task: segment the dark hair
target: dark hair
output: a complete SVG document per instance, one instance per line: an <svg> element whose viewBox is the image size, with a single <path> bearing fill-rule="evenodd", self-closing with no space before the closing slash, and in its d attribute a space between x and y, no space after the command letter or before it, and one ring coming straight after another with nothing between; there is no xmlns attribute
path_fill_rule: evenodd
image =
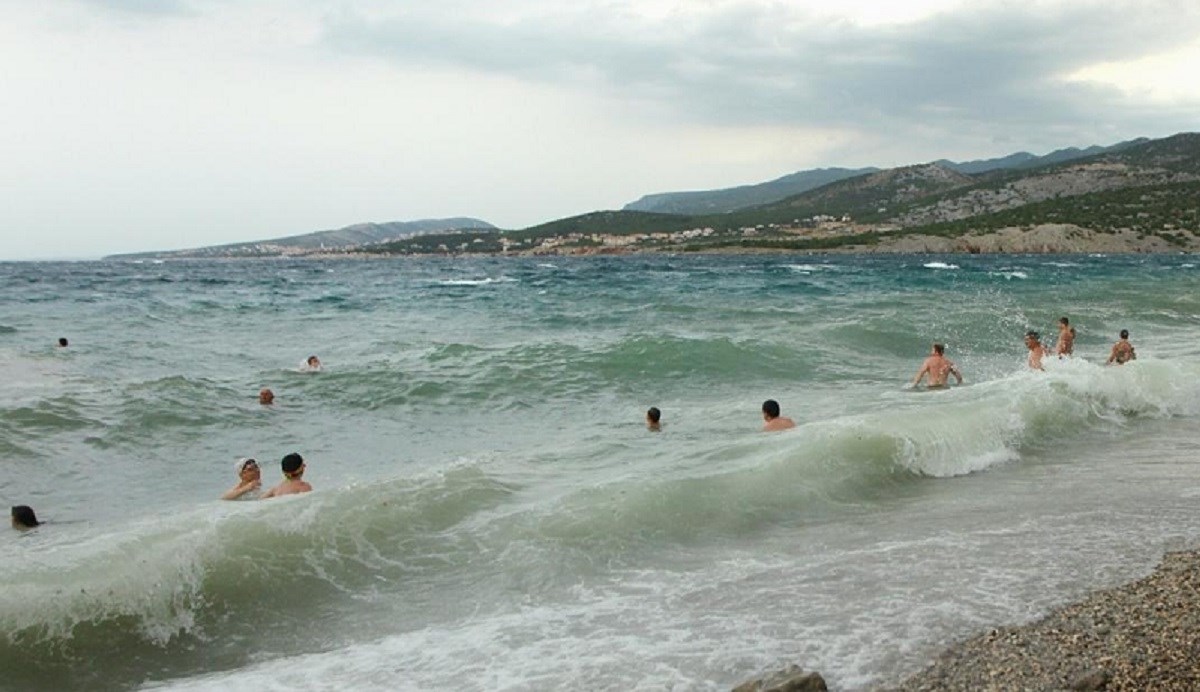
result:
<svg viewBox="0 0 1200 692"><path fill-rule="evenodd" d="M37 519L33 509L29 506L21 505L21 506L12 506L11 511L12 518L15 524L23 527L30 528L38 526L41 522Z"/></svg>
<svg viewBox="0 0 1200 692"><path fill-rule="evenodd" d="M762 405L762 412L766 414L772 418L779 417L780 413L780 407L777 401L768 398Z"/></svg>
<svg viewBox="0 0 1200 692"><path fill-rule="evenodd" d="M940 343L933 343L933 349L936 353L940 355L944 354L944 345Z"/></svg>
<svg viewBox="0 0 1200 692"><path fill-rule="evenodd" d="M68 342L67 338L61 336L58 340L58 345L61 347L66 347L68 346Z"/></svg>
<svg viewBox="0 0 1200 692"><path fill-rule="evenodd" d="M1065 325L1069 325L1069 321L1068 317L1064 316L1059 319L1061 324Z"/></svg>
<svg viewBox="0 0 1200 692"><path fill-rule="evenodd" d="M647 416L650 421L656 423L660 422L661 412L657 407L650 407L647 412Z"/></svg>
<svg viewBox="0 0 1200 692"><path fill-rule="evenodd" d="M1129 334L1128 330L1124 329L1122 329L1119 334L1121 339L1127 339L1129 335Z"/></svg>
<svg viewBox="0 0 1200 692"><path fill-rule="evenodd" d="M1037 331L1032 330L1028 330L1025 336L1027 337L1031 337L1036 340L1040 340L1040 336Z"/></svg>
<svg viewBox="0 0 1200 692"><path fill-rule="evenodd" d="M289 476L299 471L304 461L299 453L291 453L283 457L281 464L283 473Z"/></svg>

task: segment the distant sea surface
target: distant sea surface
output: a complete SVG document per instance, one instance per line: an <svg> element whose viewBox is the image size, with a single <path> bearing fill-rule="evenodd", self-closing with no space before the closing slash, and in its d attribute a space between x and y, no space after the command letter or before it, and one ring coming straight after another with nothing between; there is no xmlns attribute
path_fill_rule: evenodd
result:
<svg viewBox="0 0 1200 692"><path fill-rule="evenodd" d="M997 624L1027 621L1081 594L1147 573L1164 551L1200 545L1200 270L1194 257L913 256L642 256L610 258L0 263L0 494L7 505L30 504L48 524L29 532L0 532L0 689L719 690L791 661L819 671L838 689L866 689L920 668L949 643ZM279 459L293 450L303 454L314 493L265 502L222 502L240 456L261 460L265 486L279 481ZM1051 345L1062 314L1078 328L1075 359L1048 359L1045 373L1027 371L1022 334L1036 328ZM933 342L945 342L967 385L934 392L905 389ZM774 397L798 429L761 434L760 404ZM1139 359L1123 367L1102 365L1122 328L1130 330ZM650 405L663 409L664 431L648 433L642 419ZM323 373L299 371L312 353L326 364ZM260 387L276 391L275 406L257 404Z"/></svg>

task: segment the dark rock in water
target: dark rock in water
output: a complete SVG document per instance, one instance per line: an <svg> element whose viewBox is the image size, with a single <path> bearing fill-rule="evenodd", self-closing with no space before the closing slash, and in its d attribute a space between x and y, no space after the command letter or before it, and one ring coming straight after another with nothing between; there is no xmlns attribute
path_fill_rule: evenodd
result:
<svg viewBox="0 0 1200 692"><path fill-rule="evenodd" d="M1099 669L1092 669L1081 675L1071 683L1070 689L1080 692L1090 692L1105 689L1110 677L1106 671Z"/></svg>
<svg viewBox="0 0 1200 692"><path fill-rule="evenodd" d="M746 682L734 688L732 692L827 692L827 686L822 676L814 671L805 671L794 664L763 677Z"/></svg>

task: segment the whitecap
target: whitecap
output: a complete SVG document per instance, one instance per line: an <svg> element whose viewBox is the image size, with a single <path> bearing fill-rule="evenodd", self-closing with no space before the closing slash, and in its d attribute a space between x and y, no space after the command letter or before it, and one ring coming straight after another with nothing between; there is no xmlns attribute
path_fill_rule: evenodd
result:
<svg viewBox="0 0 1200 692"><path fill-rule="evenodd" d="M497 283L510 283L517 280L502 276L498 278L468 279L452 279L437 281L438 284L444 286L479 286Z"/></svg>
<svg viewBox="0 0 1200 692"><path fill-rule="evenodd" d="M994 276L1001 276L1007 279L1027 279L1028 277L1027 272L1012 270L1010 271L998 271L988 272L989 275Z"/></svg>
<svg viewBox="0 0 1200 692"><path fill-rule="evenodd" d="M960 267L955 264L949 264L942 262L931 262L923 264L923 267L933 269L957 269Z"/></svg>

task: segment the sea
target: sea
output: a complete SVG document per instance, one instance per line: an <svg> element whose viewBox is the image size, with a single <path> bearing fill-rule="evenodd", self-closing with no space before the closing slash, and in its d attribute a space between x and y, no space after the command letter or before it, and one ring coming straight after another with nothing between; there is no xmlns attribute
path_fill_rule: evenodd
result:
<svg viewBox="0 0 1200 692"><path fill-rule="evenodd" d="M722 690L790 662L819 672L838 691L882 688L923 667L951 643L1003 624L1028 622L1087 593L1146 575L1166 551L1200 547L1200 262L1193 256L638 255L615 257L394 258L369 260L121 261L0 263L0 495L7 505L32 505L44 525L0 532L0 690ZM240 456L259 459L268 487L281 479L280 458L293 451L303 455L312 493L260 501L222 501ZM1053 345L1061 315L1078 329L1073 358L1047 357L1044 373L1027 368L1023 335L1032 328ZM908 387L933 342L944 343L965 384L936 392ZM761 404L775 398L796 429L764 434ZM1138 358L1125 366L1104 365L1120 329L1128 329ZM651 405L662 409L662 432L647 431L643 417ZM320 373L300 368L310 354L324 362ZM277 394L271 407L257 403L263 386Z"/></svg>

